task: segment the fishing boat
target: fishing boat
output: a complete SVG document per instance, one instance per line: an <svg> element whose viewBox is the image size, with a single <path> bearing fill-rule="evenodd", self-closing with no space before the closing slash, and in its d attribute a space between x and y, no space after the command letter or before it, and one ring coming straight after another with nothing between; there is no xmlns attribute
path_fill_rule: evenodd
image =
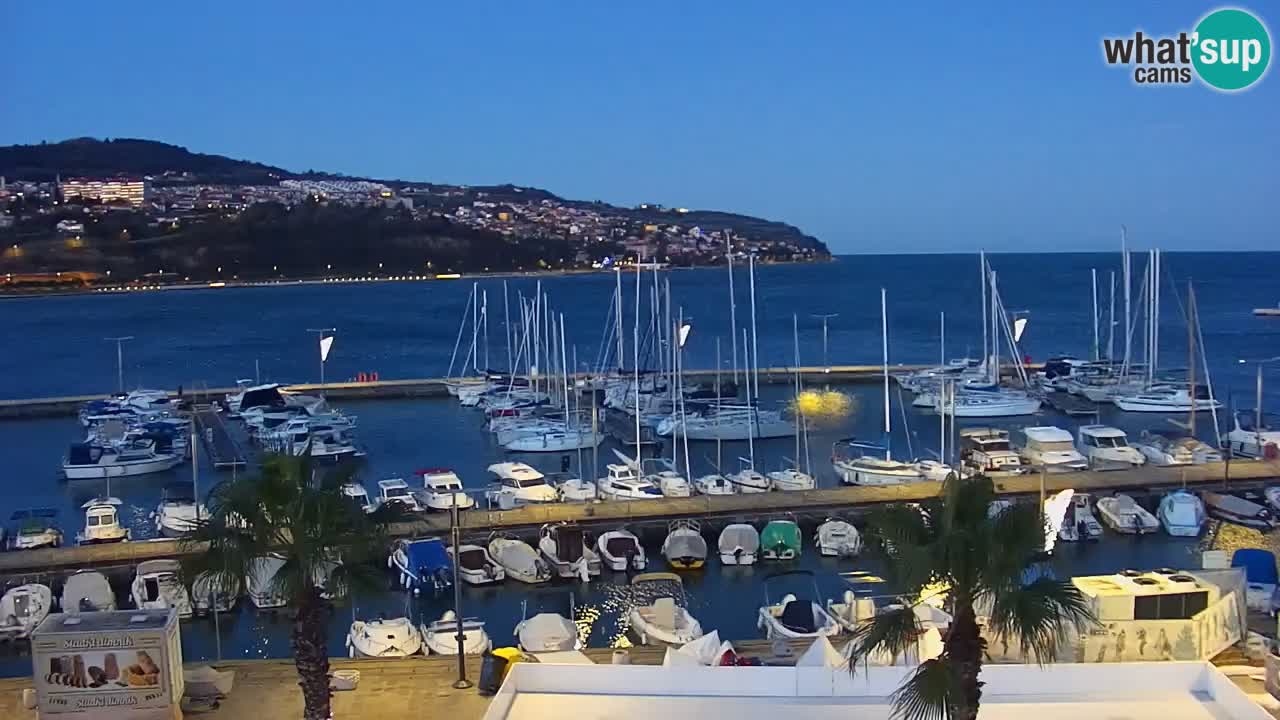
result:
<svg viewBox="0 0 1280 720"><path fill-rule="evenodd" d="M57 510L52 508L34 508L14 511L11 516L9 528L4 537L6 550L31 550L46 547L60 547L63 541L63 534L56 524Z"/></svg>
<svg viewBox="0 0 1280 720"><path fill-rule="evenodd" d="M721 532L717 543L722 565L753 565L756 561L759 552L760 542L760 535L754 526L744 523L735 523L727 525Z"/></svg>
<svg viewBox="0 0 1280 720"><path fill-rule="evenodd" d="M123 504L118 498L106 497L89 500L81 506L85 511L85 527L77 536L77 542L82 545L110 543L128 541L131 532L119 522L118 507Z"/></svg>
<svg viewBox="0 0 1280 720"><path fill-rule="evenodd" d="M793 571L772 575L765 579L765 601L758 613L758 627L764 632L767 639L793 639L814 638L839 634L842 625L816 600L820 595L813 573L809 571ZM792 580L806 577L812 587L812 599L801 598L792 593L783 594L775 601L771 596L771 589L785 580Z"/></svg>
<svg viewBox="0 0 1280 720"><path fill-rule="evenodd" d="M639 476L634 468L628 464L607 464L606 469L606 476L598 482L598 488L602 497L613 500L651 500L663 497L662 490L655 485L650 479Z"/></svg>
<svg viewBox="0 0 1280 720"><path fill-rule="evenodd" d="M253 561L245 580L246 594L256 609L271 609L284 607L288 600L283 591L275 581L275 576L284 565L286 560L281 556L273 553L258 558Z"/></svg>
<svg viewBox="0 0 1280 720"><path fill-rule="evenodd" d="M450 561L457 564L459 576L463 582L472 585L484 585L500 582L505 579L506 572L489 553L485 547L471 544L463 544L457 548L450 546L448 550Z"/></svg>
<svg viewBox="0 0 1280 720"><path fill-rule="evenodd" d="M684 592L682 579L674 573L646 573L632 577L631 586L634 605L628 614L629 624L644 646L653 642L670 645L682 645L702 637L703 631L699 621L689 612L687 599Z"/></svg>
<svg viewBox="0 0 1280 720"><path fill-rule="evenodd" d="M394 503L398 504L407 512L423 512L422 507L404 480L399 477L377 481L378 493L378 506Z"/></svg>
<svg viewBox="0 0 1280 720"><path fill-rule="evenodd" d="M515 462L502 462L489 465L487 469L497 477L497 488L495 492L510 497L516 505L534 503L557 502L559 498L556 489L549 484L543 474L525 463Z"/></svg>
<svg viewBox="0 0 1280 720"><path fill-rule="evenodd" d="M175 610L180 618L192 617L193 609L189 593L180 578L180 566L178 561L169 559L143 561L137 567L135 577L131 585L131 597L135 607L144 610Z"/></svg>
<svg viewBox="0 0 1280 720"><path fill-rule="evenodd" d="M766 476L774 490L785 491L800 491L816 489L816 482L814 477L795 468L786 468L781 470L769 472Z"/></svg>
<svg viewBox="0 0 1280 720"><path fill-rule="evenodd" d="M458 652L458 623L456 613L452 610L446 610L439 620L421 625L420 629L424 644L430 653L440 655L449 655L456 656ZM484 622L474 618L464 618L461 624L463 638L462 647L463 655L480 655L492 649L492 642L486 631Z"/></svg>
<svg viewBox="0 0 1280 720"><path fill-rule="evenodd" d="M221 613L230 611L235 605L238 600L238 593L233 584L220 580L215 574L204 572L196 576L192 584L191 594L193 613L196 617L203 617L214 611Z"/></svg>
<svg viewBox="0 0 1280 720"><path fill-rule="evenodd" d="M1131 496L1124 494L1117 494L1113 496L1101 498L1095 502L1104 523L1114 531L1124 534L1147 534L1160 531L1160 524L1154 515L1136 503Z"/></svg>
<svg viewBox="0 0 1280 720"><path fill-rule="evenodd" d="M897 461L887 458L889 452L886 446L860 442L850 438L834 443L832 453L832 466L843 483L853 485L875 486L896 485L926 481L925 476L915 464ZM878 457L881 453L886 457Z"/></svg>
<svg viewBox="0 0 1280 720"><path fill-rule="evenodd" d="M668 563L673 568L683 570L699 569L704 565L708 551L706 541L702 536L700 524L694 519L672 520L668 525L668 533L662 545L662 552Z"/></svg>
<svg viewBox="0 0 1280 720"><path fill-rule="evenodd" d="M606 566L615 571L642 570L647 566L647 560L644 548L635 534L622 528L602 533L597 540L598 553Z"/></svg>
<svg viewBox="0 0 1280 720"><path fill-rule="evenodd" d="M774 560L787 561L796 559L802 553L802 536L798 526L793 520L773 520L766 524L760 535L760 542L764 560Z"/></svg>
<svg viewBox="0 0 1280 720"><path fill-rule="evenodd" d="M64 581L60 602L62 612L72 614L83 612L108 612L117 610L115 594L105 576L100 572L88 570L78 570Z"/></svg>
<svg viewBox="0 0 1280 720"><path fill-rule="evenodd" d="M522 604L522 619L515 627L514 632L519 648L527 652L551 652L577 650L583 646L578 633L578 628L574 621L577 615L574 595L568 592L567 616L551 610L529 615L529 604L530 598L526 597ZM554 595L532 597L541 604Z"/></svg>
<svg viewBox="0 0 1280 720"><path fill-rule="evenodd" d="M692 486L695 493L703 495L731 495L736 493L736 485L722 474L713 473L697 477L693 481Z"/></svg>
<svg viewBox="0 0 1280 720"><path fill-rule="evenodd" d="M1051 426L1024 427L1022 431L1024 443L1019 452L1025 463L1035 468L1041 468L1050 473L1079 471L1088 469L1088 460L1076 450L1070 434L1065 430Z"/></svg>
<svg viewBox="0 0 1280 720"><path fill-rule="evenodd" d="M422 477L424 486L423 504L430 510L450 511L456 506L459 510L472 508L476 501L464 490L462 482L455 472L447 468L431 468L416 471L416 474Z"/></svg>
<svg viewBox="0 0 1280 720"><path fill-rule="evenodd" d="M426 538L415 540L396 540L387 561L388 567L397 571L401 586L416 593L424 589L437 593L452 586L452 563L443 540L436 538Z"/></svg>
<svg viewBox="0 0 1280 720"><path fill-rule="evenodd" d="M1021 458L1012 448L1008 431L1002 429L985 427L959 429L960 457L962 466L976 472L992 477L1021 474L1030 470L1023 463Z"/></svg>
<svg viewBox="0 0 1280 720"><path fill-rule="evenodd" d="M1157 385L1139 393L1113 396L1112 401L1116 407L1127 412L1185 413L1193 410L1197 412L1215 410L1222 407L1222 403L1209 396L1206 386L1198 386L1194 398L1188 388L1165 385Z"/></svg>
<svg viewBox="0 0 1280 720"><path fill-rule="evenodd" d="M1255 411L1237 411L1233 413L1233 428L1223 435L1223 446L1235 457L1254 458L1273 458L1280 457L1280 416L1270 413L1262 413Z"/></svg>
<svg viewBox="0 0 1280 720"><path fill-rule="evenodd" d="M1172 432L1163 432L1148 430L1143 430L1138 440L1131 446L1140 452L1151 465L1164 466L1177 466L1190 465L1196 462L1194 453L1190 447L1182 442L1180 437Z"/></svg>
<svg viewBox="0 0 1280 720"><path fill-rule="evenodd" d="M1269 508L1237 496L1206 491L1200 494L1210 515L1232 523L1266 531L1277 526L1275 515Z"/></svg>
<svg viewBox="0 0 1280 720"><path fill-rule="evenodd" d="M143 442L131 446L121 447L78 443L71 446L62 466L64 475L68 480L114 478L143 475L169 470L182 462L182 458L174 454L156 453L153 443Z"/></svg>
<svg viewBox="0 0 1280 720"><path fill-rule="evenodd" d="M1102 425L1092 424L1080 426L1078 430L1078 440L1079 450L1085 457L1090 466L1095 468L1116 467L1133 467L1143 465L1146 460L1145 456L1135 448L1129 446L1126 433L1120 429Z"/></svg>
<svg viewBox="0 0 1280 720"><path fill-rule="evenodd" d="M568 523L560 522L544 524L540 531L538 546L540 553L554 572L561 578L576 578L585 582L601 573L602 567L599 556L590 546L590 540L581 527Z"/></svg>
<svg viewBox="0 0 1280 720"><path fill-rule="evenodd" d="M24 584L8 589L0 599L0 639L9 640L26 639L54 608L54 600L50 588L42 584Z"/></svg>
<svg viewBox="0 0 1280 720"><path fill-rule="evenodd" d="M830 518L818 526L815 535L815 544L821 556L850 557L859 554L862 548L862 543L860 535L854 525L842 520Z"/></svg>
<svg viewBox="0 0 1280 720"><path fill-rule="evenodd" d="M508 578L531 584L544 583L552 578L551 568L541 559L536 551L525 542L516 538L496 536L489 540L487 548L491 557L502 567Z"/></svg>
<svg viewBox="0 0 1280 720"><path fill-rule="evenodd" d="M1157 510L1158 519L1170 536L1194 537L1199 535L1206 519L1205 506L1201 499L1194 494L1185 490L1178 490L1165 495L1161 500Z"/></svg>
<svg viewBox="0 0 1280 720"><path fill-rule="evenodd" d="M366 621L358 620L352 622L346 640L349 656L353 658L403 658L418 654L422 649L423 641L419 629L406 617L401 617L388 619L380 617L375 620Z"/></svg>
<svg viewBox="0 0 1280 720"><path fill-rule="evenodd" d="M352 482L342 484L340 491L343 497L359 509L367 513L371 513L376 509L376 505L371 502L368 494L362 484Z"/></svg>
<svg viewBox="0 0 1280 720"><path fill-rule="evenodd" d="M163 489L162 498L154 514L154 520L157 532L163 537L174 538L182 537L194 531L200 518L208 518L209 514L206 508L195 500L191 486L183 484L172 484Z"/></svg>

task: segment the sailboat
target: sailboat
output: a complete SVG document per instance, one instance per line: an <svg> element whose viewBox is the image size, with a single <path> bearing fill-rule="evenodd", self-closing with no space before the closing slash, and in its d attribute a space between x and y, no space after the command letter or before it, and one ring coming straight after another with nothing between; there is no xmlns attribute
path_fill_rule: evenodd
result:
<svg viewBox="0 0 1280 720"><path fill-rule="evenodd" d="M803 440L807 468L808 446L807 426L802 424L804 420L798 404L803 389L801 375L799 370L800 362L798 336L798 316L793 313L793 341L795 373L795 388L796 406L793 410L795 445L795 458L792 462L792 466L768 473L767 476L773 489L783 491L798 491L811 490L816 487L815 479L811 474L800 469L801 446Z"/></svg>

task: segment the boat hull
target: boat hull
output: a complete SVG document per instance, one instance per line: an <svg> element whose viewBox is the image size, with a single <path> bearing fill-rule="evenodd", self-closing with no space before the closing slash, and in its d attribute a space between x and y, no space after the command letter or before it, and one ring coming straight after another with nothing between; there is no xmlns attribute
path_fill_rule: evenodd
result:
<svg viewBox="0 0 1280 720"><path fill-rule="evenodd" d="M181 463L181 459L176 456L163 457L144 461L102 465L71 465L63 463L63 475L69 480L114 478L136 476L161 472L171 469Z"/></svg>

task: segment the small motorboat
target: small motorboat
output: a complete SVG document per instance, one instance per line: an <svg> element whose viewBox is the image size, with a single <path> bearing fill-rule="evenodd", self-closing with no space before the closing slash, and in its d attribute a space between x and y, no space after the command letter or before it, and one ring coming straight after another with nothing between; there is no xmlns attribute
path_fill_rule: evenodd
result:
<svg viewBox="0 0 1280 720"><path fill-rule="evenodd" d="M458 623L456 613L452 610L446 610L439 620L419 626L423 641L429 653L456 656L458 652ZM465 655L480 655L492 649L492 642L486 631L484 621L472 618L464 618L461 623L463 638L462 648Z"/></svg>
<svg viewBox="0 0 1280 720"><path fill-rule="evenodd" d="M699 569L704 566L708 551L706 542L701 533L700 525L695 519L672 520L668 525L668 533L662 545L662 552L668 563L673 568L683 570Z"/></svg>
<svg viewBox="0 0 1280 720"><path fill-rule="evenodd" d="M367 513L371 513L376 509L376 505L371 502L368 494L363 485L353 482L343 484L340 489L342 496L358 508Z"/></svg>
<svg viewBox="0 0 1280 720"><path fill-rule="evenodd" d="M192 583L191 596L194 615L198 617L203 617L214 611L220 613L230 611L239 599L235 587L229 587L228 583L219 581L215 575L207 572L198 575Z"/></svg>
<svg viewBox="0 0 1280 720"><path fill-rule="evenodd" d="M508 578L531 584L544 583L552 578L552 570L533 548L523 541L517 538L496 536L490 539L487 547L490 555L504 570Z"/></svg>
<svg viewBox="0 0 1280 720"><path fill-rule="evenodd" d="M551 652L581 649L582 645L574 619L577 615L573 593L568 594L568 617L557 612L538 612L530 617L528 597L522 604L522 619L515 627L514 634L521 649L527 652Z"/></svg>
<svg viewBox="0 0 1280 720"><path fill-rule="evenodd" d="M115 595L104 575L96 571L80 570L66 579L63 586L60 604L62 612L72 614L83 612L100 612L115 611L117 607Z"/></svg>
<svg viewBox="0 0 1280 720"><path fill-rule="evenodd" d="M34 508L16 511L12 514L10 525L5 536L5 547L10 550L30 550L48 547L60 547L63 541L63 534L54 521L57 516L57 510L52 508Z"/></svg>
<svg viewBox="0 0 1280 720"><path fill-rule="evenodd" d="M209 518L209 513L203 504L196 502L191 486L182 484L174 484L162 489L162 498L154 514L156 529L161 536L169 538L180 538L194 531L199 518Z"/></svg>
<svg viewBox="0 0 1280 720"><path fill-rule="evenodd" d="M555 502L559 500L557 489L548 483L545 475L525 463L515 462L492 463L487 469L497 477L497 488L489 492L491 499L506 495L514 505L522 504Z"/></svg>
<svg viewBox="0 0 1280 720"><path fill-rule="evenodd" d="M760 535L760 542L764 559L785 561L797 559L802 551L802 536L798 526L793 520L774 520L766 524Z"/></svg>
<svg viewBox="0 0 1280 720"><path fill-rule="evenodd" d="M862 541L859 533L853 525L845 521L837 519L829 519L818 526L815 536L815 544L819 550L819 554L825 556L848 557L858 555L862 548Z"/></svg>
<svg viewBox="0 0 1280 720"><path fill-rule="evenodd" d="M1160 531L1160 524L1154 515L1136 503L1131 496L1124 494L1117 494L1113 496L1101 498L1095 502L1103 520L1112 530L1124 534L1147 534Z"/></svg>
<svg viewBox="0 0 1280 720"><path fill-rule="evenodd" d="M1126 433L1118 428L1093 424L1078 427L1078 438L1079 450L1085 457L1091 467L1100 468L1132 467L1142 465L1147 461L1145 455L1129 445Z"/></svg>
<svg viewBox="0 0 1280 720"><path fill-rule="evenodd" d="M1194 537L1199 535L1207 518L1203 501L1193 493L1185 490L1177 490L1166 495L1161 499L1157 511L1158 518L1168 534L1174 536Z"/></svg>
<svg viewBox="0 0 1280 720"><path fill-rule="evenodd" d="M562 578L576 578L586 582L590 577L600 575L602 568L600 559L595 551L591 549L589 540L581 527L567 523L548 523L541 528L538 547L541 554L555 573Z"/></svg>
<svg viewBox="0 0 1280 720"><path fill-rule="evenodd" d="M401 658L414 655L422 651L423 639L418 628L406 617L388 619L381 618L369 621L356 620L351 624L346 642L350 658Z"/></svg>
<svg viewBox="0 0 1280 720"><path fill-rule="evenodd" d="M425 538L416 540L397 540L393 545L388 560L388 567L398 571L400 583L403 587L416 593L424 589L437 593L452 586L452 563L443 540L436 538Z"/></svg>
<svg viewBox="0 0 1280 720"><path fill-rule="evenodd" d="M1277 524L1275 516L1270 509L1260 504L1232 495L1205 491L1201 495L1209 514L1229 522L1266 531L1274 528Z"/></svg>
<svg viewBox="0 0 1280 720"><path fill-rule="evenodd" d="M42 584L24 584L9 589L0 600L0 639L12 640L28 638L31 633L48 615L54 607L54 600L50 588Z"/></svg>
<svg viewBox="0 0 1280 720"><path fill-rule="evenodd" d="M597 548L604 565L615 571L638 570L644 570L647 565L647 559L644 548L635 534L625 529L619 529L602 533L597 540Z"/></svg>
<svg viewBox="0 0 1280 720"><path fill-rule="evenodd" d="M1022 434L1025 443L1018 451L1026 464L1038 469L1042 468L1048 473L1070 472L1088 469L1088 460L1075 448L1070 433L1063 429L1053 426L1023 427Z"/></svg>
<svg viewBox="0 0 1280 720"><path fill-rule="evenodd" d="M601 496L613 500L646 500L659 499L663 497L662 490L647 477L640 477L632 466L628 464L607 464L606 469L606 476L597 483Z"/></svg>
<svg viewBox="0 0 1280 720"><path fill-rule="evenodd" d="M472 585L485 585L505 580L506 572L490 555L487 549L483 546L468 544L464 544L456 549L450 545L448 549L450 559L458 564L459 575L463 582Z"/></svg>
<svg viewBox="0 0 1280 720"><path fill-rule="evenodd" d="M673 573L645 573L632 578L631 585L634 604L627 616L631 627L644 645L654 642L670 645L682 645L702 637L703 631L699 621L690 614L681 578Z"/></svg>
<svg viewBox="0 0 1280 720"><path fill-rule="evenodd" d="M767 478L774 490L785 491L796 491L813 490L816 486L816 482L813 476L794 468L787 468L781 470L767 473Z"/></svg>
<svg viewBox="0 0 1280 720"><path fill-rule="evenodd" d="M1090 496L1086 493L1074 492L1065 511L1063 520L1058 533L1058 539L1066 542L1089 541L1097 541L1103 534L1103 529L1101 524L1093 513Z"/></svg>
<svg viewBox="0 0 1280 720"><path fill-rule="evenodd" d="M117 498L107 497L89 500L81 506L85 511L85 529L76 535L78 544L100 544L127 541L130 535L129 529L121 525L118 514L118 508L123 502Z"/></svg>
<svg viewBox="0 0 1280 720"><path fill-rule="evenodd" d="M193 611L190 595L180 579L180 566L178 561L169 559L143 561L137 567L136 574L131 586L131 595L134 606L139 609L150 610L156 609L160 610L175 609L180 618L192 617Z"/></svg>
<svg viewBox="0 0 1280 720"><path fill-rule="evenodd" d="M430 510L450 511L455 506L460 510L468 509L474 506L475 502L473 498L465 492L461 480L453 470L445 468L434 468L416 471L423 478L424 488L423 498L425 506Z"/></svg>
<svg viewBox="0 0 1280 720"><path fill-rule="evenodd" d="M182 462L182 458L175 454L157 453L153 444L147 440L121 447L82 443L72 445L62 466L64 475L68 480L114 478L142 475L169 470Z"/></svg>
<svg viewBox="0 0 1280 720"><path fill-rule="evenodd" d="M721 532L718 539L718 547L721 563L725 565L753 565L756 561L758 555L760 543L760 535L754 526L744 523L734 523L726 526Z"/></svg>
<svg viewBox="0 0 1280 720"><path fill-rule="evenodd" d="M1272 510L1280 510L1280 486L1274 486L1265 488L1264 495L1268 504Z"/></svg>
<svg viewBox="0 0 1280 720"><path fill-rule="evenodd" d="M721 474L715 473L695 478L691 484L695 493L705 495L731 495L736 493L736 487L728 478Z"/></svg>
<svg viewBox="0 0 1280 720"><path fill-rule="evenodd" d="M1233 425L1231 430L1223 434L1221 441L1224 448L1230 451L1233 457L1239 457L1260 459L1277 457L1280 453L1280 417L1272 413L1261 412L1256 408L1252 410L1238 410L1233 413Z"/></svg>
<svg viewBox="0 0 1280 720"><path fill-rule="evenodd" d="M770 576L765 581L765 603L759 610L758 626L764 632L767 639L783 638L788 639L811 638L836 635L841 631L841 625L817 600L802 599L791 593L784 594L775 602L771 597L771 586L779 584L782 579L807 578L812 586L813 598L820 597L812 571L794 571Z"/></svg>
<svg viewBox="0 0 1280 720"><path fill-rule="evenodd" d="M1143 430L1138 440L1133 443L1133 447L1143 454L1147 461L1153 465L1162 466L1176 466L1189 465L1196 462L1195 457L1191 449L1177 437L1171 434L1147 430Z"/></svg>
<svg viewBox="0 0 1280 720"><path fill-rule="evenodd" d="M378 481L378 497L377 501L379 506L392 503L398 503L408 512L423 512L422 507L404 480L400 478L392 478Z"/></svg>

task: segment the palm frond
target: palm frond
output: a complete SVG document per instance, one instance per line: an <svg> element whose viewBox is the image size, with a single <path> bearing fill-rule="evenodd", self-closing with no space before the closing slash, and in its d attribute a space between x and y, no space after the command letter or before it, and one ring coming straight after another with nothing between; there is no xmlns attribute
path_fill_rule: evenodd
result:
<svg viewBox="0 0 1280 720"><path fill-rule="evenodd" d="M924 661L899 688L890 696L893 704L893 717L905 720L940 720L951 717L956 693L953 674L947 659L938 658Z"/></svg>
<svg viewBox="0 0 1280 720"><path fill-rule="evenodd" d="M893 505L874 509L867 516L868 538L887 559L883 572L889 581L903 593L913 594L936 579L937 563L934 554L936 548L934 530L931 520L934 509L911 505Z"/></svg>
<svg viewBox="0 0 1280 720"><path fill-rule="evenodd" d="M853 631L850 647L850 665L851 671L856 669L856 664L860 661L865 662L876 652L885 652L896 659L915 646L922 631L913 608L905 605L880 611L873 617L863 622Z"/></svg>
<svg viewBox="0 0 1280 720"><path fill-rule="evenodd" d="M1007 508L989 521L984 536L980 541L984 546L984 566L982 570L982 580L985 587L993 588L1021 581L1029 561L1044 549L1046 521L1042 511L1035 504L1021 503Z"/></svg>
<svg viewBox="0 0 1280 720"><path fill-rule="evenodd" d="M996 635L1017 643L1024 656L1031 656L1041 665L1054 660L1058 649L1068 639L1070 630L1082 631L1094 620L1087 600L1071 582L1042 577L1025 584L1019 582L993 591L989 627Z"/></svg>

